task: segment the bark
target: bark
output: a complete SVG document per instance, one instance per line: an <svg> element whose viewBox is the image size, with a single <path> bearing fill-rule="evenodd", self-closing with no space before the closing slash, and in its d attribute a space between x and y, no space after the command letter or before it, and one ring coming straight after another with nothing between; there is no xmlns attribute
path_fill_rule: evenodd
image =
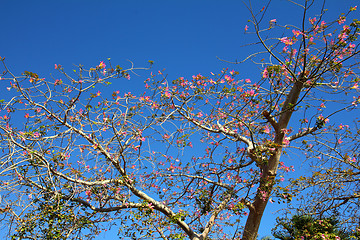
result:
<svg viewBox="0 0 360 240"><path fill-rule="evenodd" d="M250 208L249 215L245 227L242 240L257 240L257 235L261 220L273 188L275 182L275 178L279 160L281 155L282 148L279 148L275 154L270 158L269 163L266 168L266 171L263 171L263 174L260 180L260 184L254 201ZM265 191L267 194L265 198L261 195L260 191Z"/></svg>
<svg viewBox="0 0 360 240"><path fill-rule="evenodd" d="M268 159L268 163L262 168L262 174L256 196L253 202L249 208L249 215L245 226L243 235L242 240L257 240L258 231L261 221L264 212L274 186L275 180L280 158L282 153L283 146L283 142L285 135L283 130L286 129L298 100L305 81L307 80L301 75L295 82L286 99L282 108L279 118L278 122L272 123L274 127L275 131L275 137L274 141L278 146L272 156ZM263 197L261 190L267 193L266 197Z"/></svg>

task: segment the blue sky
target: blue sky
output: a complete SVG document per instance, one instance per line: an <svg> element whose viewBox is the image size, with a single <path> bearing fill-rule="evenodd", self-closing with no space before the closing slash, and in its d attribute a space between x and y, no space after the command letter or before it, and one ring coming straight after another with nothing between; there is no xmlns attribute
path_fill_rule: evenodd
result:
<svg viewBox="0 0 360 240"><path fill-rule="evenodd" d="M241 47L254 39L253 35L244 33L244 25L250 25L247 21L251 16L242 1L218 0L172 0L150 1L142 0L97 1L93 0L33 1L12 1L8 0L1 3L1 19L0 56L5 57L8 65L14 73L19 74L25 70L35 72L46 78L54 69L54 64L61 64L70 72L73 64L81 64L88 67L96 65L109 57L114 65L118 64L126 68L130 66L127 60L131 60L137 67L146 67L148 59L155 61L153 72L164 68L170 79L182 76L187 77L200 73L206 75L210 72L217 72L225 67L239 71L244 77L256 80L261 75L256 67L249 64L233 65L219 61L216 57L231 61L240 60L246 57L254 48ZM285 0L274 0L266 16L267 21L276 18L278 23L298 23L302 13L297 7ZM342 12L357 4L359 0L328 0L326 6L329 10L327 14L328 19L335 18ZM134 77L129 81L121 80L113 86L124 91L137 91L141 82L148 77L149 72L139 71L139 77ZM270 230L274 225L275 215L272 215L273 209L266 211L260 232L260 236L270 235ZM265 1L253 0L253 8L258 10L262 8Z"/></svg>
<svg viewBox="0 0 360 240"><path fill-rule="evenodd" d="M242 1L218 1L214 0L182 1L147 1L143 0L127 1L110 1L78 0L74 1L3 1L2 6L1 20L2 37L0 38L1 56L5 56L9 65L16 70L32 69L32 71L47 74L53 71L54 62L70 67L74 64L93 65L110 57L115 64L125 64L127 59L131 60L138 66L146 66L147 60L155 60L155 68L161 69L166 68L168 73L175 76L214 72L225 66L241 69L238 65L226 65L217 60L216 56L228 60L242 59L247 56L249 52L248 48L241 46L252 41L254 35L244 34L244 28L250 15ZM268 12L267 19L277 18L278 22L284 24L290 22L294 23L301 18L300 10L286 0L274 0ZM356 4L356 0L344 0L341 5L337 0L330 0L327 4L329 11L328 16L347 11L350 6ZM265 1L257 0L253 2L253 9L261 9Z"/></svg>

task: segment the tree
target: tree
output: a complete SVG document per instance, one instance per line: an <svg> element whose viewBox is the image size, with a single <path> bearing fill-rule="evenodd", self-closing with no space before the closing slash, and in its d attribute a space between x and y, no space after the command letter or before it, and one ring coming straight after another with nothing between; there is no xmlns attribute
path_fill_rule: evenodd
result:
<svg viewBox="0 0 360 240"><path fill-rule="evenodd" d="M316 219L309 215L300 215L293 215L290 220L282 219L277 219L277 226L273 230L273 235L276 239L285 240L308 239L335 239L333 240L340 239L346 240L349 239L357 239L358 233L353 233L340 228L339 224L339 220L334 216L321 219Z"/></svg>
<svg viewBox="0 0 360 240"><path fill-rule="evenodd" d="M294 169L279 158L291 147L303 146L296 141L306 141L322 136L333 130L328 123L329 119L335 120L336 114L356 109L360 99L358 92L358 39L360 21L354 20L345 25L346 18L356 7L332 22L325 22L324 8L316 18L307 16L314 1L305 0L302 8L303 20L299 28L282 25L273 19L265 26L263 22L268 5L257 12L249 5L255 34L264 51L257 50L246 59L259 64L261 74L257 80L244 79L237 71L225 69L208 77L199 74L189 79L183 77L170 81L161 70L145 81L146 92L139 96L114 90L112 96L103 96L101 90L111 83L111 79L128 78L136 68L123 69L105 62L88 69L79 65L74 73L67 73L61 65L54 65L58 73L50 80L28 70L19 76L13 74L2 59L4 70L1 82L13 95L2 100L2 115L0 121L2 215L10 229L9 234L16 239L72 239L91 238L116 224L120 236L136 239L236 239L255 240L263 214L270 197L290 202L295 193L282 185L283 175ZM327 139L327 146L335 151L340 141L336 138ZM357 156L350 152L345 162L357 161ZM302 152L312 152L320 146L307 146ZM278 38L263 36L271 32L282 37ZM352 133L344 131L345 136ZM242 226L244 217L247 222Z"/></svg>

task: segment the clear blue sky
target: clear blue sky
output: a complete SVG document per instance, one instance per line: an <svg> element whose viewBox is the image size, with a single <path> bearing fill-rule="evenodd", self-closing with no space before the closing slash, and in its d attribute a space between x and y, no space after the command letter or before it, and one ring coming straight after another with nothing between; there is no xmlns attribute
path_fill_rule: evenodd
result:
<svg viewBox="0 0 360 240"><path fill-rule="evenodd" d="M26 70L38 73L42 77L47 77L53 72L55 63L63 65L70 72L73 64L82 64L88 67L96 65L101 61L111 58L114 65L129 66L126 59L133 61L137 67L147 67L147 60L154 60L154 70L165 69L170 79L182 76L187 77L200 73L206 75L210 72L217 72L224 67L237 70L246 78L257 79L261 73L247 65L230 65L219 61L216 56L230 61L241 60L251 52L247 48L241 46L252 41L253 35L243 33L245 25L250 25L247 21L251 16L242 1L236 0L138 0L98 1L92 0L32 1L2 0L1 4L0 37L0 56L5 57L9 67L18 74ZM301 17L300 9L285 0L273 0L267 16L268 20L276 18L279 24L291 23L296 24ZM329 10L327 16L330 20L356 4L360 5L359 0L328 0L326 6ZM139 77L126 81L120 81L113 86L123 91L136 90L150 72L142 71ZM275 216L272 208L266 212L260 231L260 236L270 235L270 231L274 224ZM253 0L254 9L261 9L266 1ZM318 3L322 1L314 0Z"/></svg>

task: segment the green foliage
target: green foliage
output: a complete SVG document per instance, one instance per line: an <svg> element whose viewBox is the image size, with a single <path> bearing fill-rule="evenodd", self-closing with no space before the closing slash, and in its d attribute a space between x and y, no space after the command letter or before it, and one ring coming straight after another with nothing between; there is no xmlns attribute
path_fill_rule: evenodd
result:
<svg viewBox="0 0 360 240"><path fill-rule="evenodd" d="M277 225L272 231L273 236L277 239L284 240L315 240L319 239L338 240L342 239L343 240L357 239L359 237L359 233L351 233L350 231L346 231L341 228L339 221L336 217L328 217L320 219L309 215L304 215L298 214L293 216L290 220L285 218L277 219Z"/></svg>
<svg viewBox="0 0 360 240"><path fill-rule="evenodd" d="M65 200L61 198L57 200L53 199L48 199L48 196L41 200L37 199L35 201L38 207L34 210L26 214L21 220L22 224L11 237L11 239L44 239L48 240L57 239L61 240L69 239L72 234L78 230L84 228L90 229L93 224L88 216L78 216L71 205L70 207Z"/></svg>
<svg viewBox="0 0 360 240"><path fill-rule="evenodd" d="M37 78L35 79L39 78L38 74L32 72L26 71L24 71L24 75L25 75L32 78Z"/></svg>

